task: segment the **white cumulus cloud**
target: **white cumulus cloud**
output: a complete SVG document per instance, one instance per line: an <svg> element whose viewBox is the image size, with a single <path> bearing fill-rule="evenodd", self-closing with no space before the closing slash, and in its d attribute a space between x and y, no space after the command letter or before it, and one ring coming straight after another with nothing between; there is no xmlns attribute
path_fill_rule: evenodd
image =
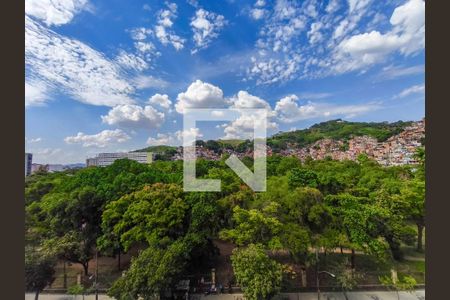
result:
<svg viewBox="0 0 450 300"><path fill-rule="evenodd" d="M147 144L151 146L164 145L178 146L183 144L183 141L185 146L191 146L196 140L201 139L203 135L198 128L191 128L187 130L179 130L173 133L159 133L154 137L148 137Z"/></svg>
<svg viewBox="0 0 450 300"><path fill-rule="evenodd" d="M334 69L339 73L360 69L364 69L368 66L384 61L387 55L397 52L406 56L416 53L424 49L425 43L425 2L422 0L409 0L404 4L396 8L392 14L390 21L392 28L387 33L382 33L376 30L351 36L343 40L338 46L338 51L335 58L338 62Z"/></svg>
<svg viewBox="0 0 450 300"><path fill-rule="evenodd" d="M349 105L340 105L324 103L316 103L309 101L304 104L299 104L299 98L295 95L290 95L280 99L276 104L275 109L279 120L286 123L290 123L305 120L319 118L326 118L336 116L343 116L347 118L350 118L379 109L380 105L376 103L372 103Z"/></svg>
<svg viewBox="0 0 450 300"><path fill-rule="evenodd" d="M185 108L223 108L230 102L224 98L223 92L220 88L209 83L204 82L200 80L197 80L191 84L186 91L178 94L177 98L177 102L175 105L176 111L182 114Z"/></svg>
<svg viewBox="0 0 450 300"><path fill-rule="evenodd" d="M149 102L150 104L154 104L159 106L167 110L171 108L172 102L167 94L163 94L163 95L157 93L151 97L150 96Z"/></svg>
<svg viewBox="0 0 450 300"><path fill-rule="evenodd" d="M130 33L131 37L134 41L134 46L136 50L135 56L136 56L147 63L149 63L155 58L160 56L161 54L156 48L152 41L148 40L150 36L154 37L154 33L152 29L143 27L138 27L126 31Z"/></svg>
<svg viewBox="0 0 450 300"><path fill-rule="evenodd" d="M231 98L232 106L230 107L240 109L240 108L245 109L253 109L263 108L267 110L270 114L271 109L270 104L266 101L256 96L252 95L246 91L239 91L235 96Z"/></svg>
<svg viewBox="0 0 450 300"><path fill-rule="evenodd" d="M149 105L142 107L138 105L126 104L124 105L119 105L114 107L109 111L107 115L101 116L103 122L109 125L116 125L120 127L127 128L147 128L151 129L160 127L164 121L165 117L164 113L158 111Z"/></svg>
<svg viewBox="0 0 450 300"><path fill-rule="evenodd" d="M201 139L204 135L200 132L199 128L188 128L190 129L180 130L174 133L178 141L181 141L183 146L190 146L194 144L196 140Z"/></svg>
<svg viewBox="0 0 450 300"><path fill-rule="evenodd" d="M96 147L103 148L108 146L112 144L121 143L128 141L131 137L125 133L125 132L119 129L113 130L104 130L96 134L90 135L85 134L79 131L76 136L68 136L63 140L68 144L80 144L84 147Z"/></svg>
<svg viewBox="0 0 450 300"><path fill-rule="evenodd" d="M41 20L48 26L53 25L57 26L69 23L73 18L76 14L83 10L89 10L88 0L25 0L25 10L26 14L34 17Z"/></svg>
<svg viewBox="0 0 450 300"><path fill-rule="evenodd" d="M192 52L194 53L203 48L206 48L211 42L214 38L218 37L220 31L227 23L224 16L211 12L207 11L203 9L198 9L192 19L190 24L194 33L193 37L196 47Z"/></svg>
<svg viewBox="0 0 450 300"><path fill-rule="evenodd" d="M241 111L241 115L235 120L224 126L224 132L225 134L224 139L250 139L254 138L254 128L263 126L262 118L266 115L266 131L274 130L278 128L278 126L274 119L275 115L269 103L266 101L245 91L239 91L235 96L230 99L232 103L231 108L238 109ZM245 109L265 109L264 116L262 112L256 111L253 112L245 111Z"/></svg>
<svg viewBox="0 0 450 300"><path fill-rule="evenodd" d="M177 5L174 3L167 3L167 9L163 9L157 12L157 25L155 25L154 30L155 35L162 44L165 45L171 44L176 50L181 50L184 46L185 40L179 36L175 34L171 28L173 25L173 20L177 18Z"/></svg>
<svg viewBox="0 0 450 300"><path fill-rule="evenodd" d="M250 14L251 18L255 20L259 20L263 18L267 12L265 9L258 8L254 8L250 10Z"/></svg>
<svg viewBox="0 0 450 300"><path fill-rule="evenodd" d="M255 138L254 133L254 128L261 128L264 124L263 119L263 115L257 112L251 113L244 113L239 117L223 128L225 135L222 139L251 139ZM270 118L265 122L268 135L269 131L278 129L277 123L270 120Z"/></svg>
<svg viewBox="0 0 450 300"><path fill-rule="evenodd" d="M146 143L151 146L166 145L171 145L171 146L179 144L178 143L178 142L174 136L170 134L158 133L155 138L151 137L148 138Z"/></svg>
<svg viewBox="0 0 450 300"><path fill-rule="evenodd" d="M140 41L147 39L148 35L152 34L153 32L151 29L143 27L137 27L139 28L134 28L130 30L131 36L133 40Z"/></svg>
<svg viewBox="0 0 450 300"><path fill-rule="evenodd" d="M356 71L364 72L375 65L384 63L395 55L405 58L421 53L424 48L425 26L424 22L425 14L425 5L423 0L404 0L392 12L389 19L386 13L386 9L392 7L384 2L369 0L330 0L325 5L315 0L296 1L288 0L275 0L271 6L258 6L254 5L252 9L266 9L262 27L258 33L258 38L255 44L256 50L250 57L246 70L245 81L254 80L257 85L264 84L282 84L292 80L321 78ZM309 41L305 44L305 37Z"/></svg>

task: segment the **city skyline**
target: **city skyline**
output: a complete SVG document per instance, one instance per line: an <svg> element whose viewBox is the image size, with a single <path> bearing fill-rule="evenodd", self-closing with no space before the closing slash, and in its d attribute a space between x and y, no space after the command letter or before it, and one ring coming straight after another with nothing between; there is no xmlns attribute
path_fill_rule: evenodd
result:
<svg viewBox="0 0 450 300"><path fill-rule="evenodd" d="M33 160L42 163L77 163L100 152L130 151L157 144L181 145L182 129L182 108L208 107L265 108L270 112L269 133L304 128L321 121L340 118L353 121L379 121L420 120L424 115L424 2L420 0L381 2L370 1L306 1L299 4L292 1L223 1L219 3L202 1L179 1L160 3L156 1L52 1L31 1L26 1L26 152L33 152ZM237 138L236 132L245 132L246 124L238 121L231 123L201 124L198 129L201 139Z"/></svg>

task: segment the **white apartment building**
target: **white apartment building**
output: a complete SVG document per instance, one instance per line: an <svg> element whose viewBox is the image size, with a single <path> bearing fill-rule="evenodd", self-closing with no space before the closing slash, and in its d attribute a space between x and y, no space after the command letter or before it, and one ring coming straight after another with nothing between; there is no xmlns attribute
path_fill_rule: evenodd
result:
<svg viewBox="0 0 450 300"><path fill-rule="evenodd" d="M148 164L152 162L153 156L151 152L127 152L129 153L123 152L124 153L120 152L116 153L99 153L96 157L92 158L88 158L86 161L86 167L93 166L108 166L112 164L115 160L119 159L123 159L125 158L136 161L140 163L144 163Z"/></svg>

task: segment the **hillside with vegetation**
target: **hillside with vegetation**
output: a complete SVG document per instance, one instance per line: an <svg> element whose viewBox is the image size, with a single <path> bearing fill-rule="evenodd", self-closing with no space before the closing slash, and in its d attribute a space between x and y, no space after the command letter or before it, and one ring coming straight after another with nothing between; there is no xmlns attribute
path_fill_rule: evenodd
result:
<svg viewBox="0 0 450 300"><path fill-rule="evenodd" d="M170 152L176 150L176 147L172 146L164 145L158 145L156 146L151 146L137 150L133 151L134 152L159 152L157 153L166 152Z"/></svg>
<svg viewBox="0 0 450 300"><path fill-rule="evenodd" d="M165 145L159 145L155 146L151 146L141 149L133 151L134 152L151 152L155 153L154 159L157 160L170 160L171 157L177 153L177 147Z"/></svg>
<svg viewBox="0 0 450 300"><path fill-rule="evenodd" d="M305 129L287 132L281 132L268 139L267 144L271 146L274 149L285 149L288 144L293 144L299 147L306 147L321 139L329 138L335 140L348 140L356 136L370 136L378 140L378 142L382 142L395 135L403 131L405 127L409 126L413 123L410 121L399 121L391 123L385 122L351 122L338 119L319 123Z"/></svg>
<svg viewBox="0 0 450 300"><path fill-rule="evenodd" d="M280 132L268 138L267 143L275 152L287 148L289 144L299 148L310 146L315 142L322 139L329 139L347 141L353 137L358 136L369 136L378 140L378 142L382 142L393 136L398 134L413 123L412 121L399 121L391 123L385 122L351 122L337 119L316 124L308 128L304 129L286 132ZM253 143L249 140L243 140L236 139L232 140L197 140L196 145L221 154L225 149L243 153L253 148ZM164 157L176 153L176 147L161 145L163 146L151 146L136 151L156 152Z"/></svg>

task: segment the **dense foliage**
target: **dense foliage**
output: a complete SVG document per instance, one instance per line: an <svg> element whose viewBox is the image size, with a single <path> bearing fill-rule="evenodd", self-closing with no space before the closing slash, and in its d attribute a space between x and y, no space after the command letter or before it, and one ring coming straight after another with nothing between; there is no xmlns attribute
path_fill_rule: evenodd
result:
<svg viewBox="0 0 450 300"><path fill-rule="evenodd" d="M30 247L25 247L25 290L30 291L35 293L35 300L37 300L41 291L48 285L54 281L54 274L55 272L54 267L56 263L55 258L45 254L38 250Z"/></svg>
<svg viewBox="0 0 450 300"><path fill-rule="evenodd" d="M237 281L241 286L244 292L246 299L255 300L269 299L280 290L282 278L282 265L269 257L266 253L261 245L250 244L247 248L241 249L235 249L231 259Z"/></svg>
<svg viewBox="0 0 450 300"><path fill-rule="evenodd" d="M313 251L327 252L340 247L352 252L349 269L357 269L354 258L358 250L379 260L401 260L403 254L400 245L418 242L417 249L422 250L422 233L424 226L424 153L418 153L422 162L419 166L383 167L362 155L357 161L311 160L302 163L295 157L268 156L268 169L267 192L256 193L246 186L224 162L199 160L196 165L198 177L222 179L222 191L217 193L195 192L184 193L182 189L182 162L159 161L146 165L125 159L103 168L88 168L73 172L33 175L26 181L26 231L27 243L51 257L81 264L87 275L89 262L97 250L103 255L114 255L136 247L140 249L123 276L114 283L109 292L117 299L142 297L146 299L166 293L180 280L205 264L212 262L217 251L212 240L219 239L233 243L237 247L233 253L232 263L237 282L242 286L248 298L266 299L280 290L283 266L270 254L284 250L296 264L309 265L317 263Z"/></svg>

